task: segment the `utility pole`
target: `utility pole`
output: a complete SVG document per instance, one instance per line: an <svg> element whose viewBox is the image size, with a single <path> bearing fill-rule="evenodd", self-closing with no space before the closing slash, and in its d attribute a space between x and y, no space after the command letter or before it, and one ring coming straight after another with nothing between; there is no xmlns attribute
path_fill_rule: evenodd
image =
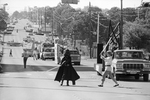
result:
<svg viewBox="0 0 150 100"><path fill-rule="evenodd" d="M54 26L53 28L54 23L53 19L54 21L54 11L52 7L52 41L53 39L53 30Z"/></svg>
<svg viewBox="0 0 150 100"><path fill-rule="evenodd" d="M123 47L123 9L122 11L123 7L123 0L121 0L121 16L120 29L120 38L119 49L122 49Z"/></svg>
<svg viewBox="0 0 150 100"><path fill-rule="evenodd" d="M44 20L45 18L45 33L46 31L46 6L45 9L45 15Z"/></svg>
<svg viewBox="0 0 150 100"><path fill-rule="evenodd" d="M90 52L90 58L92 58L92 56L91 52L92 54L91 49L92 45L91 47L92 43L91 44L92 41L91 36L92 38L91 33L91 2L89 2L89 40Z"/></svg>
<svg viewBox="0 0 150 100"><path fill-rule="evenodd" d="M99 44L99 14L98 12L98 16L97 29L97 44Z"/></svg>
<svg viewBox="0 0 150 100"><path fill-rule="evenodd" d="M99 36L99 13L98 11L98 14L97 18L98 16L97 27L97 64L98 64L102 63L102 59L100 58L100 54L103 49L103 45L104 44L100 43Z"/></svg>

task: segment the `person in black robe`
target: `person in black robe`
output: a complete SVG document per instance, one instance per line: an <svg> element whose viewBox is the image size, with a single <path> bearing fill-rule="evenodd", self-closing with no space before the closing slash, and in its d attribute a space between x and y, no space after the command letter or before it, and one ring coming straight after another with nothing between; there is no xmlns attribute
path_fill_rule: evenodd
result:
<svg viewBox="0 0 150 100"><path fill-rule="evenodd" d="M74 82L81 77L77 74L77 73L75 69L73 68L71 60L70 51L67 49L64 54L64 56L61 61L61 64L56 75L55 79L53 80L61 82L61 87L63 85L63 81L66 80L67 82L67 86L69 86L69 81L71 80L73 85L77 84Z"/></svg>

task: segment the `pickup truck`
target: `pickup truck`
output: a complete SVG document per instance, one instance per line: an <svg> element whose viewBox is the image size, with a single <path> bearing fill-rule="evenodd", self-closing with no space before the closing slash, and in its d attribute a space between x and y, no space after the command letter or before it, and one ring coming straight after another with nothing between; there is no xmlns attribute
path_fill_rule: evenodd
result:
<svg viewBox="0 0 150 100"><path fill-rule="evenodd" d="M129 49L124 49L120 50L115 50L114 52L112 64L112 67L114 71L116 76L116 80L121 80L119 79L123 76L134 76L136 80L140 78L140 76L142 76L144 81L148 81L149 80L150 68L150 61L146 59L145 58L145 54L143 50Z"/></svg>

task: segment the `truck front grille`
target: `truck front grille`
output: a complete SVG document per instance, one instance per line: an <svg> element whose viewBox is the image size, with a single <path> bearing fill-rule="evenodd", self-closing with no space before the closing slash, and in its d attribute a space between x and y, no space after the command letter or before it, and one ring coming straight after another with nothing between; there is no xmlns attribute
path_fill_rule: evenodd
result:
<svg viewBox="0 0 150 100"><path fill-rule="evenodd" d="M78 60L78 56L71 56L71 59L74 60Z"/></svg>
<svg viewBox="0 0 150 100"><path fill-rule="evenodd" d="M123 64L123 68L127 70L132 69L137 69L138 70L143 69L143 64Z"/></svg>

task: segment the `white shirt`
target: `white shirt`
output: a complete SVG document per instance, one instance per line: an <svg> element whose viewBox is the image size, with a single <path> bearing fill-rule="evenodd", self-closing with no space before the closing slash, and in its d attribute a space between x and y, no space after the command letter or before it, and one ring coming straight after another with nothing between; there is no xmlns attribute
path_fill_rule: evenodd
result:
<svg viewBox="0 0 150 100"><path fill-rule="evenodd" d="M112 63L112 57L106 57L105 59L104 57L105 65L111 65Z"/></svg>
<svg viewBox="0 0 150 100"><path fill-rule="evenodd" d="M112 71L112 66L111 68L112 62L112 57L106 57L105 59L104 57L105 65L105 71ZM108 65L110 66L107 66Z"/></svg>

